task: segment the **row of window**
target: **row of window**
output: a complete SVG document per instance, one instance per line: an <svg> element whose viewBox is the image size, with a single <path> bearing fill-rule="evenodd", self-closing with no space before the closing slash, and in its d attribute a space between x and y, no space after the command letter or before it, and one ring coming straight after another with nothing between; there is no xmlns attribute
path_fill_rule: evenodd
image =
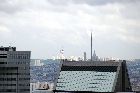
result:
<svg viewBox="0 0 140 93"><path fill-rule="evenodd" d="M19 78L19 80L30 80L30 78Z"/></svg>
<svg viewBox="0 0 140 93"><path fill-rule="evenodd" d="M0 78L0 81L16 81L16 78Z"/></svg>
<svg viewBox="0 0 140 93"><path fill-rule="evenodd" d="M0 70L17 70L19 68L17 67L0 67Z"/></svg>
<svg viewBox="0 0 140 93"><path fill-rule="evenodd" d="M7 62L0 62L0 64L7 64Z"/></svg>
<svg viewBox="0 0 140 93"><path fill-rule="evenodd" d="M30 75L30 73L0 73L0 75Z"/></svg>
<svg viewBox="0 0 140 93"><path fill-rule="evenodd" d="M26 61L24 62L9 62L6 64L28 64L30 63Z"/></svg>
<svg viewBox="0 0 140 93"><path fill-rule="evenodd" d="M30 84L19 84L19 86L30 86Z"/></svg>
<svg viewBox="0 0 140 93"><path fill-rule="evenodd" d="M61 71L92 71L105 72L116 72L117 70L117 66L63 66L61 69Z"/></svg>
<svg viewBox="0 0 140 93"><path fill-rule="evenodd" d="M20 89L20 92L30 91L30 89Z"/></svg>
<svg viewBox="0 0 140 93"><path fill-rule="evenodd" d="M4 55L0 56L0 58L7 58L7 56L2 56Z"/></svg>
<svg viewBox="0 0 140 93"><path fill-rule="evenodd" d="M27 66L28 67L0 67L0 70L19 70L17 69L22 70L29 70L31 68Z"/></svg>
<svg viewBox="0 0 140 93"><path fill-rule="evenodd" d="M16 92L16 89L0 89L0 91L1 93L4 92ZM30 91L30 89L20 89L20 92Z"/></svg>
<svg viewBox="0 0 140 93"><path fill-rule="evenodd" d="M1 55L8 55L6 54L0 54Z"/></svg>
<svg viewBox="0 0 140 93"><path fill-rule="evenodd" d="M1 93L6 92L16 92L16 89L0 89L0 91Z"/></svg>
<svg viewBox="0 0 140 93"><path fill-rule="evenodd" d="M21 67L18 69L22 70L26 70L27 71L31 68L29 67Z"/></svg>
<svg viewBox="0 0 140 93"><path fill-rule="evenodd" d="M13 59L30 59L30 56L28 55L19 55L21 54L13 55L11 53L10 58Z"/></svg>
<svg viewBox="0 0 140 93"><path fill-rule="evenodd" d="M16 84L0 84L0 86L16 86ZM19 86L30 86L30 84L19 84Z"/></svg>
<svg viewBox="0 0 140 93"><path fill-rule="evenodd" d="M27 61L23 62L0 62L0 64L29 64L29 62L25 62Z"/></svg>
<svg viewBox="0 0 140 93"><path fill-rule="evenodd" d="M0 81L16 81L16 78L0 78ZM19 78L19 80L30 80L30 78Z"/></svg>
<svg viewBox="0 0 140 93"><path fill-rule="evenodd" d="M16 84L0 84L0 86L16 86Z"/></svg>

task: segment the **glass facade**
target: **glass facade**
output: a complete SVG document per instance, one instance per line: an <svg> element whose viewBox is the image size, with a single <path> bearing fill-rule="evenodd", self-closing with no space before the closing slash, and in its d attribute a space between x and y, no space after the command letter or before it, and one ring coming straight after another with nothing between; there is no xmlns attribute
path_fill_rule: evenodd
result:
<svg viewBox="0 0 140 93"><path fill-rule="evenodd" d="M67 91L89 91L104 92L111 92L112 90L113 85L114 83L116 72L105 72L89 71L61 71L57 82L56 89L56 90Z"/></svg>

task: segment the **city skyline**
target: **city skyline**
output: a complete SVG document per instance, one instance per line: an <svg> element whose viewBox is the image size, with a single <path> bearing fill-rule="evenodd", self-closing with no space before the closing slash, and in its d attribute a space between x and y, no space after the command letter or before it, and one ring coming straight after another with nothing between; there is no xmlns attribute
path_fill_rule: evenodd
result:
<svg viewBox="0 0 140 93"><path fill-rule="evenodd" d="M102 58L107 57L111 57L123 59L139 59L140 43L140 30L139 32L140 26L139 18L140 14L139 12L140 6L140 0L114 0L116 1L108 0L67 0L69 1L63 0L27 0L29 1L23 0L0 0L0 46L14 46L18 47L17 50L27 50L32 51L31 58L39 58L43 59L50 58L57 55L61 49L64 49L64 55L67 56L73 56L71 55L78 56L83 55L83 52L86 52L88 58L90 58L90 36L91 30L93 33L93 50L95 50L97 55Z"/></svg>

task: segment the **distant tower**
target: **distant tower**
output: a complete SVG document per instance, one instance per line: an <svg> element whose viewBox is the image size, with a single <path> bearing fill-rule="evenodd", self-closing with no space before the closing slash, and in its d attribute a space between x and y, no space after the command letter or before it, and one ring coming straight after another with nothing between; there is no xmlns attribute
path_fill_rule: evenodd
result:
<svg viewBox="0 0 140 93"><path fill-rule="evenodd" d="M91 62L92 60L92 31L91 33Z"/></svg>
<svg viewBox="0 0 140 93"><path fill-rule="evenodd" d="M84 52L84 61L86 61L86 52Z"/></svg>
<svg viewBox="0 0 140 93"><path fill-rule="evenodd" d="M96 57L96 53L94 49L93 57Z"/></svg>
<svg viewBox="0 0 140 93"><path fill-rule="evenodd" d="M64 54L64 50L62 50L64 49L60 50L60 58L61 60L65 59Z"/></svg>
<svg viewBox="0 0 140 93"><path fill-rule="evenodd" d="M98 56L96 54L94 49L94 52L92 58L93 61L97 61L98 60Z"/></svg>

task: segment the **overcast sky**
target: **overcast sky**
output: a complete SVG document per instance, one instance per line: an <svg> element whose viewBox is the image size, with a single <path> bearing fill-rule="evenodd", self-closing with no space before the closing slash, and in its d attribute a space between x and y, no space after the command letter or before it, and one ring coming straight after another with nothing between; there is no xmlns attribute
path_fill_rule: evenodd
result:
<svg viewBox="0 0 140 93"><path fill-rule="evenodd" d="M17 50L27 50L32 51L31 58L52 58L52 56L56 56L59 52L60 49L64 49L64 56L82 56L84 51L87 52L87 56L90 57L90 32L93 31L93 49L96 50L96 54L100 57L112 57L126 59L131 59L140 58L140 0L0 0L0 46L9 46L9 45L17 47Z"/></svg>

